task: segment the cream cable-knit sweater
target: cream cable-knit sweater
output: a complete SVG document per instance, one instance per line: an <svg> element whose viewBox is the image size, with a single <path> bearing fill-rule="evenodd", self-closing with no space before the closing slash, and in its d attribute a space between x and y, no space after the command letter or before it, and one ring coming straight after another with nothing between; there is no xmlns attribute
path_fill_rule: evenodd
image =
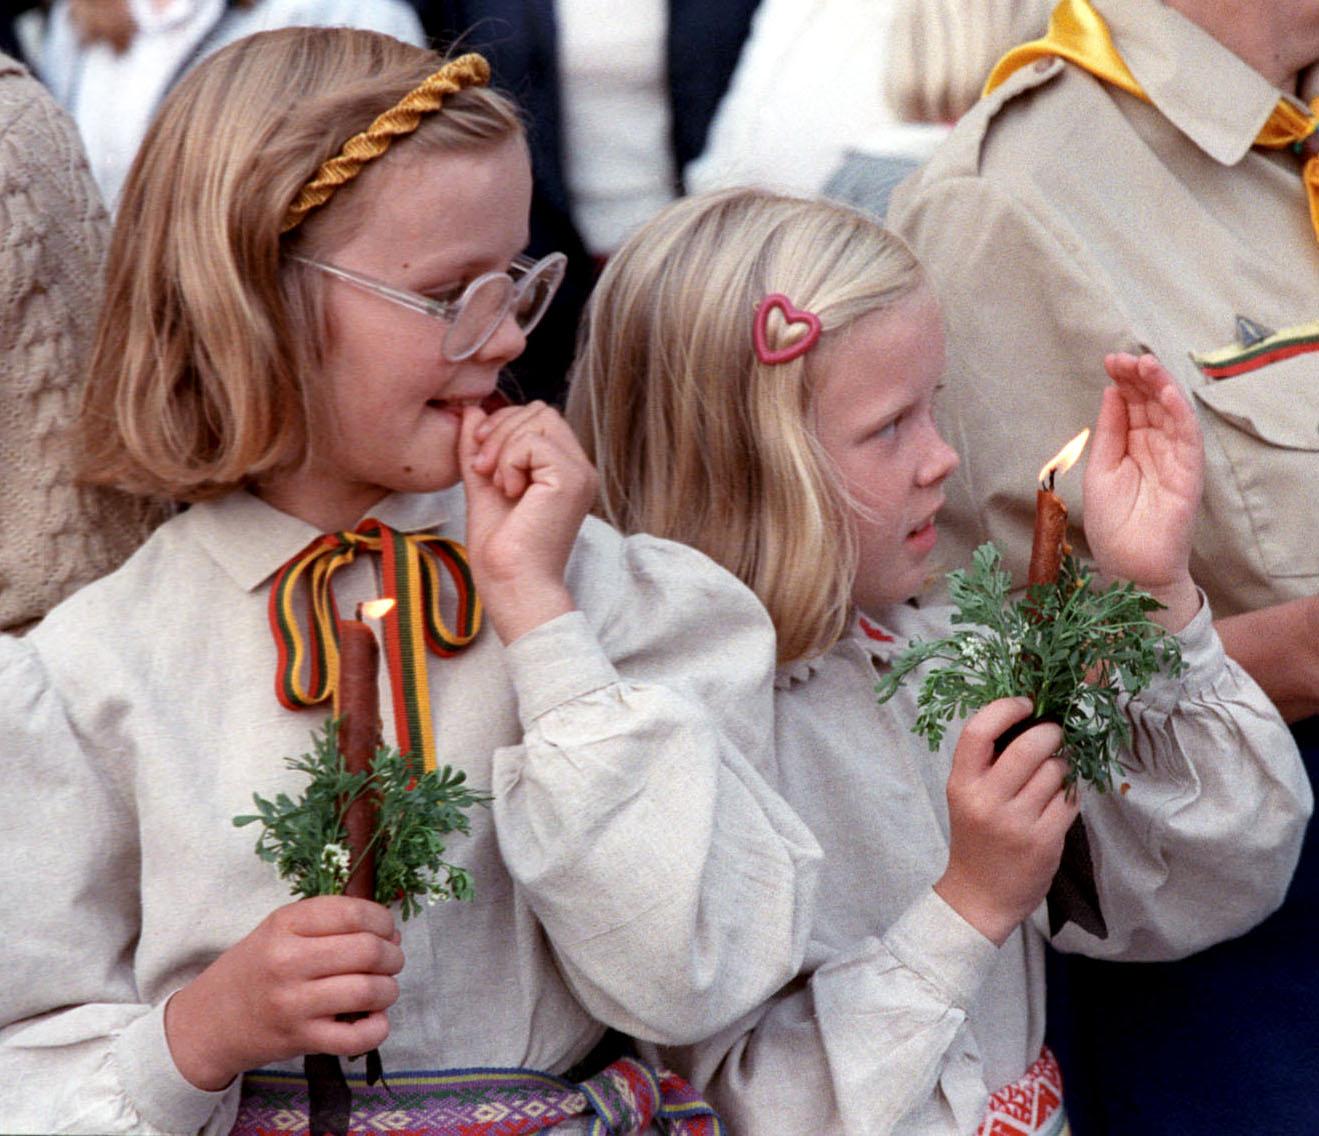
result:
<svg viewBox="0 0 1319 1136"><path fill-rule="evenodd" d="M118 566L163 516L163 507L115 492L74 487L64 433L74 416L99 302L108 223L73 124L39 83L17 62L0 54L0 631L22 631L74 590Z"/></svg>

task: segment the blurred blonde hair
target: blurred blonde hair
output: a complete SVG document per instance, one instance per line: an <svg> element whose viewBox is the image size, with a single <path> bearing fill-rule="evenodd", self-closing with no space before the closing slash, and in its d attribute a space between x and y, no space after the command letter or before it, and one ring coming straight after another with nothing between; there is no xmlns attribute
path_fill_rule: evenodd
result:
<svg viewBox="0 0 1319 1136"><path fill-rule="evenodd" d="M1055 0L897 0L891 23L884 78L884 96L900 120L937 123L955 121L977 101L989 71L1006 50L1043 34Z"/></svg>
<svg viewBox="0 0 1319 1136"><path fill-rule="evenodd" d="M753 352L753 319L764 296L778 291L822 321L822 343L868 314L897 304L921 287L924 274L907 246L862 213L834 204L739 188L680 200L657 215L611 257L591 298L570 386L567 415L600 473L599 513L624 532L647 532L695 546L741 578L763 601L777 628L779 660L786 661L827 650L846 630L857 563L852 509L838 476L812 433L813 348L792 362L767 366ZM792 343L794 331L775 316L768 325L771 349Z"/></svg>
<svg viewBox="0 0 1319 1136"><path fill-rule="evenodd" d="M324 340L320 274L288 260L286 252L322 255L350 233L374 182L370 168L281 242L280 222L304 183L344 142L413 89L444 61L437 54L377 33L343 28L287 28L240 39L200 63L170 92L143 143L124 187L109 253L106 292L79 421L83 481L187 500L216 496L270 472L294 466L306 456L310 404ZM516 110L507 99L482 87L457 93L373 166L407 161L407 155L489 148L522 134Z"/></svg>

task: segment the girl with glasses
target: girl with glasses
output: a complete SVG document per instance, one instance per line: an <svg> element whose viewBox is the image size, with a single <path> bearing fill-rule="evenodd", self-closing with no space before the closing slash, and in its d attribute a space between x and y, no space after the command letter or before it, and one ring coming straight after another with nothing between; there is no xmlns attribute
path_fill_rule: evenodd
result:
<svg viewBox="0 0 1319 1136"><path fill-rule="evenodd" d="M0 643L0 724L14 781L5 851L33 866L0 886L7 916L0 1015L0 1127L15 1131L223 1132L268 1130L298 1097L301 1054L380 1055L387 1073L406 1074L407 1101L357 1083L353 1123L478 1132L510 1108L532 1129L584 1120L599 1098L570 1082L599 1073L605 1026L661 1041L691 1041L733 1021L791 977L802 955L817 848L799 821L753 772L748 756L770 744L773 631L753 595L709 560L676 544L619 534L587 515L595 475L561 417L543 405L482 409L554 292L562 261L523 262L531 184L525 140L513 106L484 87L483 59L450 60L374 33L294 28L245 39L204 61L171 93L129 176L112 243L106 301L80 426L87 478L188 503L120 572L70 598L25 640ZM475 900L434 906L406 923L370 900L333 896L295 901L232 817L252 810L252 796L300 795L306 777L283 766L327 716L297 651L317 631L332 664L336 622L312 626L300 581L324 566L338 612L386 594L398 601L385 620L384 735L417 762L451 764L494 798L448 851L475 878ZM637 1099L624 1131L651 1131L650 1116L683 1086L640 1065L614 1061L600 1076ZM398 566L425 567L441 582L441 627L423 630ZM526 1094L492 1107L465 1080L425 1070L498 1068ZM440 657L424 644L464 618ZM490 626L478 631L464 559Z"/></svg>

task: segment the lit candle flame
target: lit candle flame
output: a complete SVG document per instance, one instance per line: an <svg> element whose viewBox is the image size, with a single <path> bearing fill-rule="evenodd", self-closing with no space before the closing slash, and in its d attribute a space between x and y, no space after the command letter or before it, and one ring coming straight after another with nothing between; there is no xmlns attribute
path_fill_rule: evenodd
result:
<svg viewBox="0 0 1319 1136"><path fill-rule="evenodd" d="M358 606L359 617L369 619L381 619L393 609L396 601L391 598L380 598L374 600L362 602Z"/></svg>
<svg viewBox="0 0 1319 1136"><path fill-rule="evenodd" d="M1067 472L1079 458L1088 441L1090 431L1087 427L1065 445L1060 451L1043 466L1039 474L1039 481L1042 486L1052 487L1053 480L1056 475Z"/></svg>

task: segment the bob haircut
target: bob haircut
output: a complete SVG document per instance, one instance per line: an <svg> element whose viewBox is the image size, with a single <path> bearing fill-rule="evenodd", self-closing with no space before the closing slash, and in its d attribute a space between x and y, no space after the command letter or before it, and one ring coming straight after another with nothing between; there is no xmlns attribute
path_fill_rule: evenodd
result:
<svg viewBox="0 0 1319 1136"><path fill-rule="evenodd" d="M438 54L374 32L339 28L289 28L253 35L228 46L200 63L170 92L142 144L124 188L108 257L106 292L78 423L81 481L191 501L217 496L305 460L324 339L320 274L288 260L287 252L323 255L349 234L374 167L413 154L468 151L523 136L514 104L486 88L470 88L446 97L441 110L425 116L414 134L402 138L281 240L279 229L290 204L324 161L444 63Z"/></svg>
<svg viewBox="0 0 1319 1136"><path fill-rule="evenodd" d="M753 346L753 321L764 296L779 291L821 320L823 343L866 315L897 305L923 285L924 274L907 246L862 213L829 203L736 189L682 199L641 228L607 264L591 299L569 393L567 415L600 473L599 513L624 532L647 532L697 547L753 588L776 624L780 663L823 652L842 636L850 618L857 557L852 503L813 433L811 350L788 363L760 363ZM770 349L786 347L806 329L787 325L774 310L767 325Z"/></svg>

